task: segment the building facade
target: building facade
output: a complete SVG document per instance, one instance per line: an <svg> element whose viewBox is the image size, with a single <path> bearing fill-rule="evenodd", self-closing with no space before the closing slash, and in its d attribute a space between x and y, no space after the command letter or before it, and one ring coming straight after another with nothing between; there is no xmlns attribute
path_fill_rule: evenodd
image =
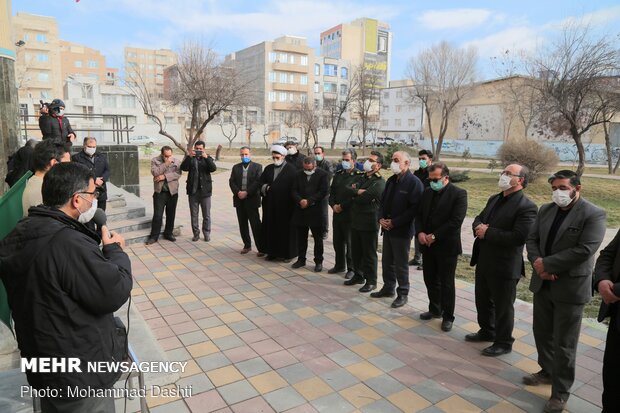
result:
<svg viewBox="0 0 620 413"><path fill-rule="evenodd" d="M165 49L149 49L130 47L125 47L124 51L125 73L126 81L130 84L136 84L143 82L149 92L153 97L162 99L164 96L164 71L166 67L173 65L177 63L177 54L171 50Z"/></svg>
<svg viewBox="0 0 620 413"><path fill-rule="evenodd" d="M105 81L107 77L106 59L99 51L76 43L61 40L59 41L61 62L61 79L64 81L68 76L77 75L91 77L98 81Z"/></svg>
<svg viewBox="0 0 620 413"><path fill-rule="evenodd" d="M410 144L420 141L423 137L422 134L424 123L424 107L422 103L419 99L413 97L413 92L412 82L408 80L391 81L389 87L381 90L380 99L380 118L378 132L378 137L388 137L392 139Z"/></svg>

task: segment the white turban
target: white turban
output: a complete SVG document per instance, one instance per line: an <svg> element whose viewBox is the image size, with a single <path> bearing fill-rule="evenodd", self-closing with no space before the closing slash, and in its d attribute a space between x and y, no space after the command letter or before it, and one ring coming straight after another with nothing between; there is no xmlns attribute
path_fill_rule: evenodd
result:
<svg viewBox="0 0 620 413"><path fill-rule="evenodd" d="M274 152L282 155L285 156L287 155L287 149L280 145L272 145L271 150L272 154Z"/></svg>

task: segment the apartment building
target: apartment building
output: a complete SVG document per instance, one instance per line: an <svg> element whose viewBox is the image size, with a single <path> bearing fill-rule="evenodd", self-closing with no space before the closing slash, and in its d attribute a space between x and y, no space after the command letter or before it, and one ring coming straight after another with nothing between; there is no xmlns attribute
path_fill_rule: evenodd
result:
<svg viewBox="0 0 620 413"><path fill-rule="evenodd" d="M61 79L64 80L69 76L78 75L91 77L98 81L105 81L107 77L106 59L99 51L80 44L59 40L61 64Z"/></svg>
<svg viewBox="0 0 620 413"><path fill-rule="evenodd" d="M157 98L164 98L164 71L166 67L173 65L177 63L177 54L171 50L165 49L149 49L130 47L125 47L124 51L125 71L126 83L131 84L138 82L143 82L151 94Z"/></svg>
<svg viewBox="0 0 620 413"><path fill-rule="evenodd" d="M315 109L320 109L324 117L325 123L329 125L329 116L328 109L346 100L349 93L351 76L353 75L351 64L345 60L322 56L317 56L313 66L314 75L313 96ZM350 118L350 107L345 115L345 119L340 124L340 128L346 128Z"/></svg>
<svg viewBox="0 0 620 413"><path fill-rule="evenodd" d="M381 90L380 101L380 119L378 131L378 136L383 137L389 137L409 144L417 142L421 139L424 126L424 107L422 103L419 99L413 97L412 89L414 84L409 80L391 81L388 87Z"/></svg>

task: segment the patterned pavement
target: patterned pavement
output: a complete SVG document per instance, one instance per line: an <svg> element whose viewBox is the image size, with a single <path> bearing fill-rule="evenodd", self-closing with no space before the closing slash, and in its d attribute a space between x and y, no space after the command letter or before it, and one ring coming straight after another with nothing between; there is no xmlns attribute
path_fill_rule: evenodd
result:
<svg viewBox="0 0 620 413"><path fill-rule="evenodd" d="M240 255L241 244L226 172L214 176L212 242L192 242L187 198L181 193L176 218L184 228L176 243L163 240L151 246L133 245L130 250L135 281L132 300L153 331L171 361L189 361L177 386L192 386L192 397L148 397L148 403L153 413L216 412L255 413L262 412L426 412L475 412L508 413L541 411L550 394L550 386L532 387L521 384L521 376L538 370L531 324L532 310L530 303L518 302L516 306L515 342L512 353L498 358L482 357L479 351L488 344L468 343L463 340L466 333L477 331L473 285L457 281L456 319L451 333L440 332L440 320L420 321L418 315L427 309L427 299L421 272L410 267L412 286L408 305L398 309L390 309L391 299L372 299L351 287L342 286L342 276L311 272L311 267L292 270L290 264L269 262L256 257L255 253ZM602 328L584 324L580 341L576 382L567 407L570 412L592 412L600 410L601 374L605 332ZM151 203L152 185L147 177L142 179L142 198ZM331 241L327 241L324 267L329 269L334 262Z"/></svg>

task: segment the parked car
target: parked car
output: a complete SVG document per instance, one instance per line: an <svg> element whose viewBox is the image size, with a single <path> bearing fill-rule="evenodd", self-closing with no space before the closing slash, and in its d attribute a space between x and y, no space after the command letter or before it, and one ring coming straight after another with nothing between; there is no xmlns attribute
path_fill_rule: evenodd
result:
<svg viewBox="0 0 620 413"><path fill-rule="evenodd" d="M129 140L130 145L131 144L142 145L148 145L152 146L156 140L150 137L142 135L137 135L139 136L131 136Z"/></svg>
<svg viewBox="0 0 620 413"><path fill-rule="evenodd" d="M362 145L361 140L357 139L353 139L349 141L349 146L354 147L361 147ZM373 147L375 146L373 140L370 138L366 138L365 146L368 147Z"/></svg>
<svg viewBox="0 0 620 413"><path fill-rule="evenodd" d="M298 144L300 144L299 143L296 137L288 136L282 136L276 143L280 145L285 145L287 141L292 141Z"/></svg>
<svg viewBox="0 0 620 413"><path fill-rule="evenodd" d="M395 141L393 138L387 137L378 137L377 136L375 145L378 147L386 147L396 142Z"/></svg>

